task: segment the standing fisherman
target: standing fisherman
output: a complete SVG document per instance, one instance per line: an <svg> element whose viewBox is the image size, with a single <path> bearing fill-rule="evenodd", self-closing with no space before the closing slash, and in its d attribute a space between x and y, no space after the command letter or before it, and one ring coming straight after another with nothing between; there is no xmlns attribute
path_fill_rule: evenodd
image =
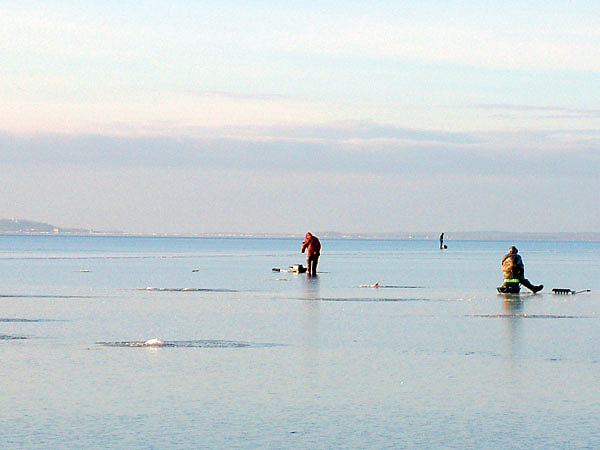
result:
<svg viewBox="0 0 600 450"><path fill-rule="evenodd" d="M309 232L305 233L305 238L302 244L301 252L304 253L307 249L307 275L317 275L317 269L318 261L320 254L321 245L318 238Z"/></svg>

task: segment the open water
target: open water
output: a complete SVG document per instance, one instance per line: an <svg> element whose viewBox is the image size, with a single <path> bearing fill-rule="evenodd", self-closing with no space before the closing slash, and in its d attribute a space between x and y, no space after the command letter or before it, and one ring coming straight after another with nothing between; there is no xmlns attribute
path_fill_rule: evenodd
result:
<svg viewBox="0 0 600 450"><path fill-rule="evenodd" d="M504 242L448 241L449 250L439 250L437 241L322 240L321 274L314 278L270 269L304 262L299 240L72 236L0 236L0 448L558 448L600 448L600 242ZM530 281L546 285L543 293L506 299L494 290L501 283L500 258L513 243L520 249ZM551 294L550 288L592 289L590 293L562 296ZM359 287L379 281L388 288ZM153 338L164 345L144 345Z"/></svg>

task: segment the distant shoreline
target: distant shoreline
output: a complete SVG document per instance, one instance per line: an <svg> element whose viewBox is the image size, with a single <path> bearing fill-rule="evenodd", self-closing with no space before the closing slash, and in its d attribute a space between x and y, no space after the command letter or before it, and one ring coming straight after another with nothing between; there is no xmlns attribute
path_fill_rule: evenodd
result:
<svg viewBox="0 0 600 450"><path fill-rule="evenodd" d="M43 231L8 231L0 230L0 235L9 236L65 236L98 237L119 237L194 238L250 239L301 239L304 234L286 233L279 234L273 233L263 233L259 234L247 233L201 233L193 234L102 232L97 231L85 232L55 231L51 232ZM500 232L496 233L490 232L460 232L454 233L446 232L445 237L445 242L458 241L529 241L584 242L600 242L600 233L593 232L585 233L520 233ZM369 233L314 233L323 239L358 240L391 240L438 241L440 236L430 233L391 233L387 234Z"/></svg>
<svg viewBox="0 0 600 450"><path fill-rule="evenodd" d="M353 233L345 233L333 231L314 231L317 236L327 239L397 240L427 240L438 241L441 231L445 232L445 241L530 241L581 241L588 242L600 241L600 232L518 232L496 231L466 231L454 232L445 230L421 232ZM214 233L132 233L117 231L99 231L92 229L72 228L60 227L42 222L11 218L12 219L0 219L0 235L51 235L96 236L180 237L213 238L239 238L270 239L279 238L302 239L304 233L252 233L226 232Z"/></svg>

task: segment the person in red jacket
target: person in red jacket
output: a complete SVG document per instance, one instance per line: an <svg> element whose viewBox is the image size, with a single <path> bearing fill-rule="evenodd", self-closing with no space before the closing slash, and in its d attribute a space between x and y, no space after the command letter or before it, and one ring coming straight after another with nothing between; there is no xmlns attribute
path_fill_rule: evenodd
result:
<svg viewBox="0 0 600 450"><path fill-rule="evenodd" d="M307 250L307 274L312 275L317 275L317 269L318 261L320 254L321 245L318 238L309 232L305 233L305 238L302 244L301 252L303 253Z"/></svg>

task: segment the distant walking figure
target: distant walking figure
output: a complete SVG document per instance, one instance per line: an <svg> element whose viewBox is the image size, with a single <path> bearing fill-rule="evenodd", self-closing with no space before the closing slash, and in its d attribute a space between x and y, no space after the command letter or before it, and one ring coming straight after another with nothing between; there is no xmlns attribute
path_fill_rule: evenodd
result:
<svg viewBox="0 0 600 450"><path fill-rule="evenodd" d="M507 253L502 259L502 269L504 277L504 284L497 288L498 292L503 293L520 293L520 283L535 293L540 291L543 289L543 285L533 285L529 280L525 278L524 271L524 264L520 255L518 255L518 249L512 245Z"/></svg>
<svg viewBox="0 0 600 450"><path fill-rule="evenodd" d="M440 244L440 249L443 249L444 247L444 233L441 233L440 238L439 236Z"/></svg>
<svg viewBox="0 0 600 450"><path fill-rule="evenodd" d="M307 274L312 275L317 275L317 269L318 261L320 254L321 245L318 238L309 232L305 233L305 238L302 244L301 252L303 253L307 250Z"/></svg>

